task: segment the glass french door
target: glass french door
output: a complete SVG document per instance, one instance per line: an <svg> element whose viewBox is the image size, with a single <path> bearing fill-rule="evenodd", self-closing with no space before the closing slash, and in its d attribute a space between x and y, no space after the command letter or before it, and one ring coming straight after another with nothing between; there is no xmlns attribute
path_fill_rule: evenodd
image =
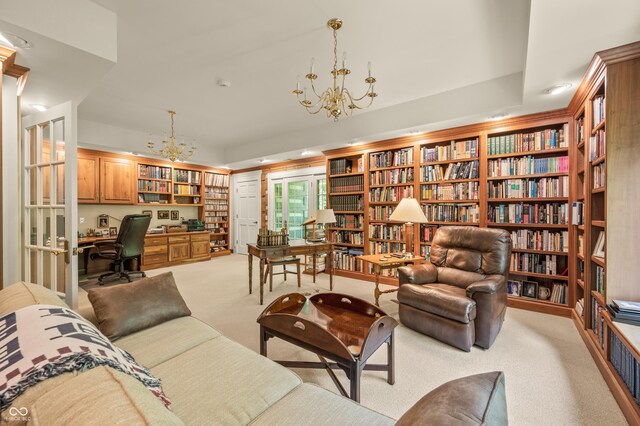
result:
<svg viewBox="0 0 640 426"><path fill-rule="evenodd" d="M77 167L75 106L69 102L23 118L22 164L23 221L23 276L25 281L41 285L65 296L66 302L73 307L77 307L77 288L78 284L76 246L77 248Z"/></svg>
<svg viewBox="0 0 640 426"><path fill-rule="evenodd" d="M286 188L286 194L287 210L286 215L290 240L294 241L304 239L304 228L303 223L309 218L309 200L311 183L309 178L294 178L285 180Z"/></svg>

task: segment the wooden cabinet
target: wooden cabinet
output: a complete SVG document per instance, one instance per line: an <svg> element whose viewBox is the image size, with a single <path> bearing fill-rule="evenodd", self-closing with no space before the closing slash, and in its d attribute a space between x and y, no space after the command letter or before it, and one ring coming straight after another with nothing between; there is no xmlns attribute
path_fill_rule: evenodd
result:
<svg viewBox="0 0 640 426"><path fill-rule="evenodd" d="M127 159L104 157L100 157L100 195L99 199L101 204L134 204L134 188L133 183L136 179L133 161Z"/></svg>
<svg viewBox="0 0 640 426"><path fill-rule="evenodd" d="M78 169L77 174L78 186L77 190L78 202L80 204L94 204L99 203L99 157L85 154L79 151L77 157Z"/></svg>
<svg viewBox="0 0 640 426"><path fill-rule="evenodd" d="M210 234L207 230L202 232L186 232L156 235L149 235L145 237L145 242L144 253L142 259L142 269L146 270L195 261L206 260L210 259L209 244Z"/></svg>

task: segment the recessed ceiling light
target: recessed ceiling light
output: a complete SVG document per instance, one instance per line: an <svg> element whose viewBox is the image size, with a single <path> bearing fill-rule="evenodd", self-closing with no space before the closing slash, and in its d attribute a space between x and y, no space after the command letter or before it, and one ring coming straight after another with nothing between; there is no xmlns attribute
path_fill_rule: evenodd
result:
<svg viewBox="0 0 640 426"><path fill-rule="evenodd" d="M546 94L552 95L556 95L561 93L572 87L572 84L568 83L556 85L553 86L548 88L543 92Z"/></svg>
<svg viewBox="0 0 640 426"><path fill-rule="evenodd" d="M259 163L263 164L271 162L273 160L267 159L262 159L258 161Z"/></svg>
<svg viewBox="0 0 640 426"><path fill-rule="evenodd" d="M231 83L229 80L219 79L217 81L217 85L221 87L231 87Z"/></svg>
<svg viewBox="0 0 640 426"><path fill-rule="evenodd" d="M506 113L499 113L489 117L489 120L495 121L500 120L507 117L510 114Z"/></svg>
<svg viewBox="0 0 640 426"><path fill-rule="evenodd" d="M416 135L422 132L415 130L413 131L408 132L404 135L407 136L411 136Z"/></svg>
<svg viewBox="0 0 640 426"><path fill-rule="evenodd" d="M355 146L363 144L363 143L364 142L355 140L346 143L347 146Z"/></svg>
<svg viewBox="0 0 640 426"><path fill-rule="evenodd" d="M0 43L8 46L14 48L30 49L32 46L28 41L10 32L2 31L0 34Z"/></svg>
<svg viewBox="0 0 640 426"><path fill-rule="evenodd" d="M47 110L48 108L45 106L38 104L31 104L32 107L38 111L42 112Z"/></svg>
<svg viewBox="0 0 640 426"><path fill-rule="evenodd" d="M311 155L315 153L313 152L315 151L306 150L302 151L300 155L303 156Z"/></svg>

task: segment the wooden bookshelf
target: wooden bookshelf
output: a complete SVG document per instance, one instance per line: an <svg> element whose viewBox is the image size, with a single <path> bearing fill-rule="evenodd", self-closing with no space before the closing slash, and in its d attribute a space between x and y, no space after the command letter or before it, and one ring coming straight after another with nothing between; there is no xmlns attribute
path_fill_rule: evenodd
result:
<svg viewBox="0 0 640 426"><path fill-rule="evenodd" d="M173 179L172 186L173 190L172 195L174 204L184 205L203 206L203 172L200 170L181 168L173 168Z"/></svg>
<svg viewBox="0 0 640 426"><path fill-rule="evenodd" d="M137 162L137 197L138 205L144 205L171 204L173 200L172 195L172 168L168 167L142 163L143 162Z"/></svg>
<svg viewBox="0 0 640 426"><path fill-rule="evenodd" d="M205 229L211 232L210 237L210 248L211 256L219 256L231 254L230 248L229 207L230 202L229 193L229 174L221 172L214 172L204 171L204 205L202 208L201 219L205 224Z"/></svg>

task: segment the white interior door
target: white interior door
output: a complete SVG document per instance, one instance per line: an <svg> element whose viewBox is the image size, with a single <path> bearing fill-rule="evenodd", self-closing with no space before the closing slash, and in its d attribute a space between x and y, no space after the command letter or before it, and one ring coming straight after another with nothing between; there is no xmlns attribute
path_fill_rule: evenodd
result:
<svg viewBox="0 0 640 426"><path fill-rule="evenodd" d="M76 247L77 243L77 163L76 140L76 108L72 101L23 118L23 130L22 157L23 228L24 280L44 286L64 296L71 307L77 307L77 288L78 284Z"/></svg>
<svg viewBox="0 0 640 426"><path fill-rule="evenodd" d="M260 191L259 189L260 181L256 180L255 181L239 182L236 188L236 245L236 252L240 254L247 254L247 244L256 243L260 218Z"/></svg>

